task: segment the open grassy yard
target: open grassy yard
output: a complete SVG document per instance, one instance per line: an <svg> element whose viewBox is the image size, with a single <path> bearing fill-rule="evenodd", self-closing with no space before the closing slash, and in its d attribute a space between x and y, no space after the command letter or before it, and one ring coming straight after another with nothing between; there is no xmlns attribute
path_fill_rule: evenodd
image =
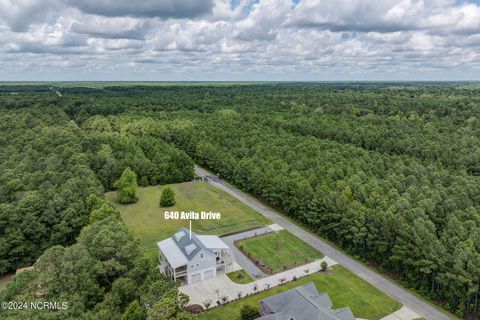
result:
<svg viewBox="0 0 480 320"><path fill-rule="evenodd" d="M251 282L255 280L247 273L247 272L242 269L232 272L226 274L233 282L241 284L246 284Z"/></svg>
<svg viewBox="0 0 480 320"><path fill-rule="evenodd" d="M254 238L241 241L238 244L244 252L248 253L253 260L260 260L271 268L273 273L277 273L290 268L308 263L323 257L321 253L286 230L282 230L278 232L274 232Z"/></svg>
<svg viewBox="0 0 480 320"><path fill-rule="evenodd" d="M220 212L222 218L218 220L192 220L192 230L200 234L211 234L220 235L253 227L268 225L270 221L257 212L237 200L228 194L204 182L188 182L184 183L167 185L175 191L176 205L164 209L158 205L161 192L167 186L155 186L143 188L138 188L138 202L134 204L124 205L115 202L115 192L106 193L106 198L116 204L124 221L132 232L140 239L140 243L145 251L155 251L157 242L173 235L181 225L188 228L189 220L164 220L164 211L205 211Z"/></svg>
<svg viewBox="0 0 480 320"><path fill-rule="evenodd" d="M13 278L13 274L6 274L1 276L0 277L0 291L2 291L12 279Z"/></svg>
<svg viewBox="0 0 480 320"><path fill-rule="evenodd" d="M319 292L327 292L332 300L334 308L346 307L350 307L355 317L373 320L379 319L399 309L402 305L344 268L340 265L332 266L332 273L327 273L319 272L308 276L296 281L268 290L257 295L248 297L221 307L213 309L199 315L199 320L218 320L225 319L225 315L229 315L229 319L234 320L240 320L240 311L243 305L248 304L258 309L260 300L289 289L310 282L314 282Z"/></svg>

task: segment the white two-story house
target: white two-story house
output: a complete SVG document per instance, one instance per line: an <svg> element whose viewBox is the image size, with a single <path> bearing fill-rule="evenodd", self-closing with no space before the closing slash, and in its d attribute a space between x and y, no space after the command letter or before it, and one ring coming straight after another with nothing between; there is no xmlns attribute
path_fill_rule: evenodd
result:
<svg viewBox="0 0 480 320"><path fill-rule="evenodd" d="M170 238L161 241L157 243L159 250L159 261L160 271L175 280L182 280L187 284L189 284L216 277L218 270L223 270L227 273L233 270L234 256L231 250L218 236L210 235L198 235L182 227Z"/></svg>

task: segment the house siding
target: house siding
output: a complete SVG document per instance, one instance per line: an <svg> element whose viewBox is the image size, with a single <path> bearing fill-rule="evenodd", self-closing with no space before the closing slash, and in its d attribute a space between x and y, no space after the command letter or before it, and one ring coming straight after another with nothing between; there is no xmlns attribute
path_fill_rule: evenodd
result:
<svg viewBox="0 0 480 320"><path fill-rule="evenodd" d="M188 272L187 283L192 283L200 281L205 279L205 273L209 272L213 273L213 277L217 276L216 275L216 256L209 252L205 250L200 250L195 256L188 264L187 268ZM203 253L203 258L201 257Z"/></svg>

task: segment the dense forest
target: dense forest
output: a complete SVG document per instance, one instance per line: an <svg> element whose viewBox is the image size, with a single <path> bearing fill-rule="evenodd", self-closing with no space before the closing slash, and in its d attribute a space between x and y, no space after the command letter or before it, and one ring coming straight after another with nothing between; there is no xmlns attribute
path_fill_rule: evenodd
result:
<svg viewBox="0 0 480 320"><path fill-rule="evenodd" d="M125 86L60 87L61 97L41 86L0 86L0 124L2 132L0 158L0 274L31 264L36 260L40 270L47 270L46 263L56 266L55 258L90 249L88 232L95 228L112 228L123 234L122 227L89 219L93 208L87 199L94 197L100 202L102 192L113 188L116 181L127 167L135 172L140 186L191 180L193 161L210 168L232 183L267 202L355 256L381 269L411 288L459 315L478 317L480 310L480 87L474 84L454 83L274 83L257 85ZM88 306L79 296L79 305L92 313L105 309L111 296L118 294L115 283L129 281L139 259L132 257L121 272L90 275L98 288L96 303ZM141 301L145 288L121 303L115 298L116 315L126 311L126 304ZM22 288L10 288L6 293L14 296L36 291L25 284ZM84 256L102 263L102 257L86 251ZM141 280L134 284L142 288Z"/></svg>
<svg viewBox="0 0 480 320"><path fill-rule="evenodd" d="M70 118L52 97L44 94L33 98L28 95L15 98L15 107L0 108L0 238L0 274L34 264L35 272L27 271L18 275L0 295L1 301L68 301L68 308L41 312L28 308L13 310L0 310L0 319L152 319L192 319L191 315L182 309L189 299L178 292L174 283L160 274L154 263L143 255L136 241L121 220L115 208L103 199L104 191L111 190L126 168L135 172L140 185L146 185L184 181L193 179L193 162L185 152L153 136L138 137L127 132L115 133L103 128L93 119L82 128ZM7 95L5 101L12 102Z"/></svg>

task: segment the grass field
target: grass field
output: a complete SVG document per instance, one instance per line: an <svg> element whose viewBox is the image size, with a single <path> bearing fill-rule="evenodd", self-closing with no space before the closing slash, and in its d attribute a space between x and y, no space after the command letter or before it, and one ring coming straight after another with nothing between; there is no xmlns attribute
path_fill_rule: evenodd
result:
<svg viewBox="0 0 480 320"><path fill-rule="evenodd" d="M13 274L8 274L0 276L0 292L6 287L8 283L12 280Z"/></svg>
<svg viewBox="0 0 480 320"><path fill-rule="evenodd" d="M257 212L237 200L233 197L219 189L212 186L205 182L189 182L185 183L167 185L175 191L176 204L168 208L159 207L159 200L161 192L166 186L155 186L138 189L137 193L139 200L136 204L124 205L115 202L115 192L106 193L106 198L115 203L119 210L124 221L132 232L139 238L141 246L147 251L155 251L157 242L173 235L181 225L188 228L189 220L164 220L164 211L205 211L220 212L222 218L218 220L192 220L192 230L200 234L212 234L219 235L248 228L267 225L270 221Z"/></svg>
<svg viewBox="0 0 480 320"><path fill-rule="evenodd" d="M251 282L255 280L247 273L242 269L232 272L226 274L233 282L241 284L246 284Z"/></svg>
<svg viewBox="0 0 480 320"><path fill-rule="evenodd" d="M333 308L350 307L355 317L373 320L380 319L389 314L399 309L402 305L386 295L355 275L339 265L334 265L331 273L319 272L282 286L276 287L257 295L248 297L221 307L213 309L199 315L199 320L218 320L225 319L225 315L229 315L229 319L234 320L240 319L240 311L243 305L248 304L258 309L260 300L281 292L301 285L310 282L314 282L317 288L320 293L327 292L333 303Z"/></svg>
<svg viewBox="0 0 480 320"><path fill-rule="evenodd" d="M254 260L259 259L272 268L272 273L277 273L290 268L308 263L323 257L321 253L287 231L282 229L280 232L274 232L254 238L240 241L239 244L244 252L249 253L251 258Z"/></svg>

